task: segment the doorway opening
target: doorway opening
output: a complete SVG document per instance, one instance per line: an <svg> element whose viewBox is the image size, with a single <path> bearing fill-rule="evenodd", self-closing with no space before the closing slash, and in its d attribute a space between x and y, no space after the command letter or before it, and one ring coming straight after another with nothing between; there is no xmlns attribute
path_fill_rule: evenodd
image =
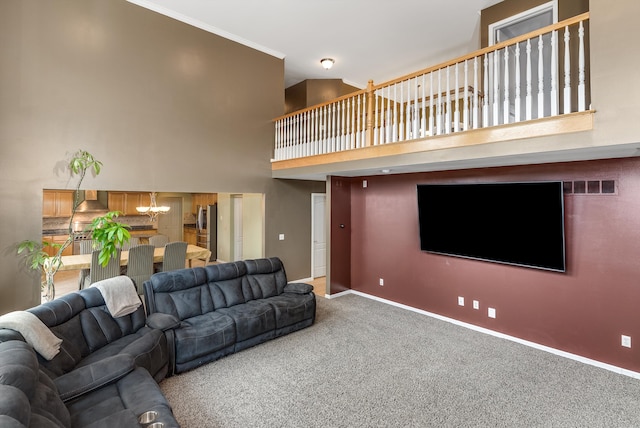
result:
<svg viewBox="0 0 640 428"><path fill-rule="evenodd" d="M322 193L312 193L311 197L312 207L311 214L312 212L312 233L311 240L312 244L311 253L311 262L312 270L311 275L313 279L327 276L326 275L326 194Z"/></svg>

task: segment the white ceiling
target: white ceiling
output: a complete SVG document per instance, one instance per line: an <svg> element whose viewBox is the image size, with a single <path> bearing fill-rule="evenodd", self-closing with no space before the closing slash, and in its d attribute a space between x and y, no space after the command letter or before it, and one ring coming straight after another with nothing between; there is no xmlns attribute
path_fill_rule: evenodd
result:
<svg viewBox="0 0 640 428"><path fill-rule="evenodd" d="M370 78L378 84L468 53L479 48L480 11L503 0L398 0L394 1L368 0L127 0L138 5L246 45L285 60L285 88L307 79L340 79L353 86L364 88ZM321 69L320 60L326 57L335 58L335 66L330 70Z"/></svg>

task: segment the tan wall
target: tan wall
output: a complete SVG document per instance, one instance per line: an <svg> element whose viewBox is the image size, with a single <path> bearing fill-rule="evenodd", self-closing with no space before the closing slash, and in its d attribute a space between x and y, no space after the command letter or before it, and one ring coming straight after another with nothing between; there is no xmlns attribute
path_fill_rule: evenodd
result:
<svg viewBox="0 0 640 428"><path fill-rule="evenodd" d="M13 252L14 244L24 239L41 239L42 188L72 188L75 184L61 168L69 154L81 148L89 151L105 164L99 177L87 177L85 189L153 190L165 192L228 192L265 194L265 254L283 258L290 278L307 277L310 270L310 208L305 208L311 192L324 191L324 183L282 182L271 178L270 162L273 140L272 118L282 114L284 101L283 61L123 1L79 0L7 0L0 2L0 196L0 242L3 250L0 259L0 313L31 306L39 302L38 277L24 268ZM283 246L277 234L284 233L291 237ZM300 206L301 210L281 210L281 206Z"/></svg>

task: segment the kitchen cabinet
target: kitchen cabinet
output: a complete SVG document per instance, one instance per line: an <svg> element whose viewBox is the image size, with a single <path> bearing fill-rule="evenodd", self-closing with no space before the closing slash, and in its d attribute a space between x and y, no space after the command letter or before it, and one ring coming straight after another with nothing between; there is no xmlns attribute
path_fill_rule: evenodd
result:
<svg viewBox="0 0 640 428"><path fill-rule="evenodd" d="M43 217L69 217L72 215L74 202L74 191L70 190L43 190Z"/></svg>
<svg viewBox="0 0 640 428"><path fill-rule="evenodd" d="M192 245L197 245L197 240L196 229L193 227L184 227L184 231L183 236L184 241Z"/></svg>
<svg viewBox="0 0 640 428"><path fill-rule="evenodd" d="M198 210L198 206L203 206L212 205L217 203L217 193L193 193L192 196L192 213L197 215Z"/></svg>
<svg viewBox="0 0 640 428"><path fill-rule="evenodd" d="M149 206L150 202L150 194L147 192L108 192L108 207L109 211L118 211L125 215L139 215L139 214L135 207L142 206Z"/></svg>
<svg viewBox="0 0 640 428"><path fill-rule="evenodd" d="M43 242L46 242L56 244L62 244L66 242L69 235L50 235L46 236L43 236ZM43 248L42 250L50 256L54 256L59 249L48 245ZM73 242L63 251L62 255L64 256L73 254Z"/></svg>

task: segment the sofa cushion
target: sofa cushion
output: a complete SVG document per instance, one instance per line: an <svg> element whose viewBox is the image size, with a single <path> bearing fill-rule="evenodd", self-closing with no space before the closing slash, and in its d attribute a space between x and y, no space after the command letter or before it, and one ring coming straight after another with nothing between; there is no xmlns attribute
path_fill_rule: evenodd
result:
<svg viewBox="0 0 640 428"><path fill-rule="evenodd" d="M145 299L148 313L160 312L172 315L180 320L186 319L215 309L207 285L207 275L203 267L191 268L154 274L144 285L145 289Z"/></svg>
<svg viewBox="0 0 640 428"><path fill-rule="evenodd" d="M274 331L276 327L275 316L275 312L272 306L266 302L261 300L254 300L228 308L223 308L216 311L227 315L233 319L236 330L236 340L240 342L265 333L269 331Z"/></svg>
<svg viewBox="0 0 640 428"><path fill-rule="evenodd" d="M67 406L71 415L72 426L76 427L108 428L124 426L138 426L137 417L146 411L153 410L159 413L156 422L164 422L164 428L175 428L179 426L173 416L169 405L157 384L144 368L137 368L116 382L105 386L68 403Z"/></svg>
<svg viewBox="0 0 640 428"><path fill-rule="evenodd" d="M275 309L276 328L280 329L287 326L292 325L307 319L314 319L316 306L315 297L312 293L304 294L288 293L284 293L265 300Z"/></svg>
<svg viewBox="0 0 640 428"><path fill-rule="evenodd" d="M246 260L245 262L247 269L247 279L251 287L255 299L266 298L282 294L287 283L286 274L284 268L280 259L276 257L253 260Z"/></svg>
<svg viewBox="0 0 640 428"><path fill-rule="evenodd" d="M216 310L220 308L228 307L243 303L253 297L247 294L247 284L243 284L243 279L246 274L246 267L243 262L233 262L231 263L226 263L206 266L207 279L210 287L210 293Z"/></svg>
<svg viewBox="0 0 640 428"><path fill-rule="evenodd" d="M181 364L233 345L236 341L236 331L234 320L230 317L216 311L211 312L184 320L175 332L176 362Z"/></svg>

